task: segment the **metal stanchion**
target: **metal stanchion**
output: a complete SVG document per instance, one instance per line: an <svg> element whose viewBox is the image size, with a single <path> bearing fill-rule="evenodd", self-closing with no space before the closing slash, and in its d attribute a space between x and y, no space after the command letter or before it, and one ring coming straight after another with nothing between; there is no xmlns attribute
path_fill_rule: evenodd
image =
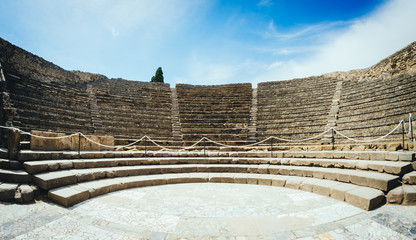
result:
<svg viewBox="0 0 416 240"><path fill-rule="evenodd" d="M409 120L409 124L411 137L411 141L414 142L413 128L412 121L412 117L410 117Z"/></svg>
<svg viewBox="0 0 416 240"><path fill-rule="evenodd" d="M402 144L403 150L405 150L405 146L404 133L405 129L404 131L404 121L401 121L402 129L402 142L403 146Z"/></svg>
<svg viewBox="0 0 416 240"><path fill-rule="evenodd" d="M203 147L204 157L206 157L206 140L204 137L203 142Z"/></svg>
<svg viewBox="0 0 416 240"><path fill-rule="evenodd" d="M334 147L335 140L334 135L334 129L332 128L331 130L332 134L331 138L332 146L332 150L333 152L335 148Z"/></svg>
<svg viewBox="0 0 416 240"><path fill-rule="evenodd" d="M80 147L81 143L80 145L81 139L81 135L79 131L78 136L78 159L80 159Z"/></svg>
<svg viewBox="0 0 416 240"><path fill-rule="evenodd" d="M145 136L144 140L145 138L145 157L147 157L147 136Z"/></svg>

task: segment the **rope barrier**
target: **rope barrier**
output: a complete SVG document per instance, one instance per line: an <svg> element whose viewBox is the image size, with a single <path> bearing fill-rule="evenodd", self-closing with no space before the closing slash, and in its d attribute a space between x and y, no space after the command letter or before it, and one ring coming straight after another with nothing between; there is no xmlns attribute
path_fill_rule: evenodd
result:
<svg viewBox="0 0 416 240"><path fill-rule="evenodd" d="M78 135L78 133L73 133L75 134L68 135L57 137L50 137L35 135L28 132L23 131L19 131L24 135L28 135L34 137L43 139L47 139L51 140L58 139L68 138Z"/></svg>
<svg viewBox="0 0 416 240"><path fill-rule="evenodd" d="M281 138L275 137L273 136L274 139L283 141L294 142L299 142L311 140L318 138L325 134L331 130L335 128L332 127L323 132L313 137L308 138L304 139L294 140Z"/></svg>
<svg viewBox="0 0 416 240"><path fill-rule="evenodd" d="M97 145L104 147L113 148L119 148L128 147L133 145L141 141L148 136L145 136L139 139L132 143L126 145L120 146L115 146L105 145L97 142L89 138L85 135L82 133L80 133L81 135L82 136L87 140L91 142L96 144Z"/></svg>
<svg viewBox="0 0 416 240"><path fill-rule="evenodd" d="M152 143L163 150L170 151L178 151L178 152L194 148L196 146L200 143L205 140L210 142L219 146L227 147L242 148L255 146L263 143L272 139L289 142L301 142L316 139L333 130L341 136L349 140L356 142L374 142L379 141L385 138L390 135L399 128L401 124L405 120L401 120L395 128L385 135L375 139L364 140L360 140L349 137L344 134L338 130L336 128L332 127L315 136L309 138L301 139L288 139L272 136L260 141L251 144L235 146L231 145L224 144L210 139L206 137L203 137L192 145L178 149L168 148L161 145L146 135L135 141L129 144L121 146L112 146L103 144L95 141L89 138L85 135L83 133L79 132L69 135L57 137L48 137L35 135L21 130L19 128L13 127L0 126L0 128L7 129L11 129L16 130L23 134L38 138L45 139L58 139L69 138L75 136L79 134L87 140L97 145L108 148L112 148L116 149L132 146L144 140L144 139L148 139ZM410 133L410 127L408 132Z"/></svg>
<svg viewBox="0 0 416 240"><path fill-rule="evenodd" d="M343 134L339 131L335 129L334 130L343 137L355 142L373 142L378 141L382 139L383 139L391 134L400 127L400 126L403 121L402 119L397 126L395 128L385 135L376 139L368 140L357 140L349 137Z"/></svg>

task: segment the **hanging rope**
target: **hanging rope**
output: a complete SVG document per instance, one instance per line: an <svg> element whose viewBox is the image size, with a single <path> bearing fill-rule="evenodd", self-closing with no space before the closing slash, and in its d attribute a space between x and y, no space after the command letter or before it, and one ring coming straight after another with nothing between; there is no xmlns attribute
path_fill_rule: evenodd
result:
<svg viewBox="0 0 416 240"><path fill-rule="evenodd" d="M0 128L7 129L17 130L22 134L28 135L36 138L47 139L58 139L69 138L75 136L79 134L87 140L99 146L116 149L132 146L144 140L144 139L148 139L152 143L163 150L170 151L178 151L178 152L194 148L204 140L220 146L232 148L243 148L255 146L263 143L268 141L272 139L289 142L301 142L316 139L321 137L325 134L332 130L333 130L341 136L351 141L364 143L367 142L374 142L379 141L385 138L390 135L399 128L401 124L405 120L401 120L397 126L385 135L375 139L364 140L360 140L352 138L344 134L338 130L336 128L332 127L315 136L303 139L288 139L272 136L258 142L250 144L237 146L224 144L210 139L206 137L203 137L199 140L193 144L187 147L177 148L168 148L161 145L146 135L139 139L129 144L121 146L112 146L103 144L95 141L91 139L82 133L78 132L70 135L61 136L57 137L48 137L36 135L31 133L20 130L19 128L13 127L0 126ZM412 117L410 113L409 120L409 124ZM411 126L409 128L408 134L410 134Z"/></svg>
<svg viewBox="0 0 416 240"><path fill-rule="evenodd" d="M385 135L376 139L368 140L359 140L351 138L343 134L339 131L335 129L334 129L339 135L343 136L343 137L355 142L363 142L361 143L369 142L373 142L378 141L383 139L391 134L400 127L400 126L403 121L402 119L397 126L395 128Z"/></svg>

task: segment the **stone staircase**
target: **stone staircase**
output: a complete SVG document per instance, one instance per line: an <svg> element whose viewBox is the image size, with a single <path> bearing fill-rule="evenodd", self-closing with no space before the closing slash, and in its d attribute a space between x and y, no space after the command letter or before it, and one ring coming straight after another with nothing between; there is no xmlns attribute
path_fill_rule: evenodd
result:
<svg viewBox="0 0 416 240"><path fill-rule="evenodd" d="M182 131L181 126L179 115L179 107L178 102L176 89L174 88L170 90L172 90L172 114L171 118L172 124L172 129L173 141L177 144L172 144L175 145L182 145L183 139Z"/></svg>
<svg viewBox="0 0 416 240"><path fill-rule="evenodd" d="M32 175L31 175L25 171L22 163L16 160L0 159L0 201L15 201L21 203L25 203L33 201L35 195L38 191L38 187L32 183ZM5 155L1 157L6 157Z"/></svg>
<svg viewBox="0 0 416 240"><path fill-rule="evenodd" d="M92 124L94 128L94 134L97 135L104 135L105 133L102 128L103 127L100 114L98 105L97 104L97 100L92 88L92 86L93 85L89 84L87 86L87 91L89 98L90 105L91 117Z"/></svg>
<svg viewBox="0 0 416 240"><path fill-rule="evenodd" d="M339 111L340 100L342 91L342 81L338 81L340 82L337 82L335 92L333 97L332 102L331 108L329 113L326 128L327 129L337 126L337 122ZM325 142L331 142L333 135L332 137L332 132L327 132L324 136L322 140Z"/></svg>
<svg viewBox="0 0 416 240"><path fill-rule="evenodd" d="M19 160L24 166L25 171L29 174L39 188L48 192L48 197L59 204L68 207L87 199L113 191L129 188L165 184L199 182L218 182L258 184L293 188L325 195L367 210L377 208L386 202L400 204L416 204L416 190L415 153L409 152L363 151L285 151L273 152L272 158L269 152L219 152L210 151L206 153L200 152L156 152L148 151L145 157L143 152L82 152L79 160L77 152L44 152L22 151L19 155Z"/></svg>
<svg viewBox="0 0 416 240"><path fill-rule="evenodd" d="M257 96L257 89L253 89L252 94L251 106L250 111L250 119L248 127L249 132L248 135L248 139L247 137L248 142L256 142L257 140L257 135L256 137L257 129L257 114L258 110L257 103L258 103Z"/></svg>

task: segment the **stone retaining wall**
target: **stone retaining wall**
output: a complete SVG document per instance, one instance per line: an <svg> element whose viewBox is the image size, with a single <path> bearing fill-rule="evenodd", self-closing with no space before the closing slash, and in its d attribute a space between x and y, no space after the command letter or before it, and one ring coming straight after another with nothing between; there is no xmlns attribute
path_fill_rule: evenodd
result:
<svg viewBox="0 0 416 240"><path fill-rule="evenodd" d="M68 150L73 151L77 151L79 147L81 151L95 151L114 150L111 148L103 147L89 141L81 136L75 135L73 136L64 138L56 139L47 139L31 136L30 147L31 150L57 151ZM101 144L110 146L114 146L114 136L105 136L85 135L90 139ZM69 136L64 133L57 133L37 131L31 131L32 136L33 135L45 137L58 137ZM79 140L81 141L79 146Z"/></svg>

